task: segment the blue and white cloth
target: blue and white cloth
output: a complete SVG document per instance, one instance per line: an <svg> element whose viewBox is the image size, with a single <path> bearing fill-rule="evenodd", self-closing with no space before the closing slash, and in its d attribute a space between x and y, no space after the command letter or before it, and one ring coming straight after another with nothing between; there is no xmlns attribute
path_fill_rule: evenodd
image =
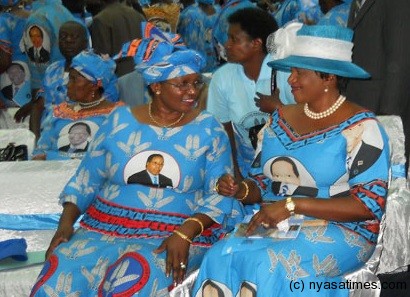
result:
<svg viewBox="0 0 410 297"><path fill-rule="evenodd" d="M204 254L213 243L228 230L229 226L242 219L241 207L236 200L218 195L214 190L215 181L223 174L230 171L231 165L229 140L221 124L205 110L189 123L183 126L170 129L152 126L139 122L134 116L129 108L124 106L116 108L101 126L76 173L67 184L60 197L60 203L69 202L76 204L84 215L80 227L69 241L58 246L50 258L45 264L33 289L32 296L42 296L48 288L58 291L63 279L66 284L64 294L76 293L82 296L96 296L99 291L103 295L123 293L127 296L168 296L168 292L172 287L172 277L165 276L165 263L166 253L156 254L152 252L188 217L196 213L204 213L218 223L195 238L190 250L187 272L197 269ZM160 153L164 158L164 166L160 172L172 180L173 187L163 188L152 187L140 184L127 184L128 177L145 168L146 158L153 153Z"/></svg>
<svg viewBox="0 0 410 297"><path fill-rule="evenodd" d="M343 274L357 269L369 259L374 249L385 204L390 159L390 155L387 135L373 113L364 111L356 114L339 124L329 128L305 134L299 134L285 121L280 109L274 112L270 124L265 127L260 149L261 154L255 161L251 176L257 183L261 191L263 201L279 201L291 195L296 202L299 197L319 197L323 199L340 196L352 195L372 213L374 219L361 222L328 222L326 226L303 227L297 238L288 240L268 238L255 239L231 236L213 246L202 262L192 296L200 296L204 286L215 286L227 296L237 296L240 289L257 292L254 296L349 296L349 288L343 285ZM287 159L289 171L280 173L274 170L272 165L279 158L283 161ZM336 284L323 290L310 286L310 282ZM295 282L300 285L299 290L294 288ZM357 145L350 145L356 143L357 137L361 140ZM305 287L301 291L303 281Z"/></svg>
<svg viewBox="0 0 410 297"><path fill-rule="evenodd" d="M213 15L208 15L201 9L197 3L195 3L185 8L182 12L181 12L177 31L182 37L187 46L192 49L199 51L206 59L206 65L203 70L203 72L213 72L218 65L218 60L216 52L213 45L212 36L212 29L220 11L220 6L216 5L213 5L215 12Z"/></svg>

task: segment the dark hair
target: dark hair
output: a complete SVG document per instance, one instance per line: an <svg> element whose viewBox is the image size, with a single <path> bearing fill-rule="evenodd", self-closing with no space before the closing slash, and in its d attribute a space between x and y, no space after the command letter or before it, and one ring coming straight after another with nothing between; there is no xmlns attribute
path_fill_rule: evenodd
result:
<svg viewBox="0 0 410 297"><path fill-rule="evenodd" d="M77 13L83 15L84 15L85 5L85 0L62 0L62 4L72 13Z"/></svg>
<svg viewBox="0 0 410 297"><path fill-rule="evenodd" d="M263 51L267 54L266 42L269 35L277 30L278 26L276 21L273 16L266 11L256 7L249 7L240 9L231 14L228 18L228 24L239 24L242 30L246 32L252 39L261 38L263 46Z"/></svg>
<svg viewBox="0 0 410 297"><path fill-rule="evenodd" d="M335 75L336 77L337 88L342 95L345 95L348 81L349 79L345 77L340 77L342 76ZM316 74L320 76L319 77L323 79L328 78L331 74L318 71L315 71Z"/></svg>
<svg viewBox="0 0 410 297"><path fill-rule="evenodd" d="M77 122L73 124L69 129L68 133L70 133L74 127L78 126L82 126L85 127L86 130L89 135L91 135L91 129L89 125L84 122Z"/></svg>
<svg viewBox="0 0 410 297"><path fill-rule="evenodd" d="M72 21L68 21L64 23L63 23L59 29L59 37L60 39L60 34L61 28L65 27L66 26L73 26L81 31L81 38L83 38L83 43L85 40L86 46L88 42L88 32L86 26L82 24L78 21L73 20L75 21L70 20Z"/></svg>
<svg viewBox="0 0 410 297"><path fill-rule="evenodd" d="M146 163L147 163L151 162L153 158L158 157L162 158L163 160L164 158L161 154L155 153L156 154L152 154L147 158Z"/></svg>
<svg viewBox="0 0 410 297"><path fill-rule="evenodd" d="M276 163L276 162L283 161L290 164L292 166L292 170L294 174L298 177L299 177L299 173L296 165L292 159L288 157L282 156L277 158L271 163L270 168L272 168L272 165ZM271 172L272 174L272 169Z"/></svg>
<svg viewBox="0 0 410 297"><path fill-rule="evenodd" d="M34 29L36 29L40 31L41 38L44 38L43 32L41 28L39 27L41 26L36 25L33 25L31 28L30 26L29 33L30 36L30 32Z"/></svg>

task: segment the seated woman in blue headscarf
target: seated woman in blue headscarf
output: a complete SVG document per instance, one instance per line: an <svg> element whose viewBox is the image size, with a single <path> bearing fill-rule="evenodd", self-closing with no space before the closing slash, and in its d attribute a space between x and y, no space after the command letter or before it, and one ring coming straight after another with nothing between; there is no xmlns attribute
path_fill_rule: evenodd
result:
<svg viewBox="0 0 410 297"><path fill-rule="evenodd" d="M106 98L107 91L112 90L116 90L115 62L109 58L104 58L90 51L83 51L73 58L69 72L67 88L67 95L71 102L63 102L53 107L52 111L45 118L42 125L42 131L36 148L33 153L33 159L38 160L49 160L82 158L89 147L90 142L101 124L112 110L117 106L124 104L120 102L114 103Z"/></svg>
<svg viewBox="0 0 410 297"><path fill-rule="evenodd" d="M144 78L152 92L152 102L134 107L118 106L101 125L77 171L63 190L60 199L63 209L59 226L46 254L47 260L32 291L32 296L42 296L51 290L60 293L61 283L65 283L64 295L75 294L82 296L168 296L168 292L184 279L185 275L199 267L204 253L210 246L224 235L242 214L241 206L236 200L219 195L214 188L216 180L222 175L232 171L229 140L221 124L209 113L196 108L199 91L203 84L199 73L205 60L195 50L176 51L165 57L158 63L142 68ZM82 213L80 228L74 232L73 225Z"/></svg>

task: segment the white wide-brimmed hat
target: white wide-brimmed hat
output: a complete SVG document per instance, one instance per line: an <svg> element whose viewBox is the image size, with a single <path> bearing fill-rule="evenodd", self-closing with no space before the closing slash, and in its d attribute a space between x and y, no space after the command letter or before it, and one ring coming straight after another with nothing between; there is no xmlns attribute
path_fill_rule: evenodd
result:
<svg viewBox="0 0 410 297"><path fill-rule="evenodd" d="M290 68L300 68L323 72L349 78L369 78L370 74L360 67L352 62L352 54L353 42L352 44L353 31L348 28L338 26L322 25L304 25L300 23L293 22L278 30L268 37L267 46L269 51L275 59L267 64L274 69L286 71L290 71Z"/></svg>

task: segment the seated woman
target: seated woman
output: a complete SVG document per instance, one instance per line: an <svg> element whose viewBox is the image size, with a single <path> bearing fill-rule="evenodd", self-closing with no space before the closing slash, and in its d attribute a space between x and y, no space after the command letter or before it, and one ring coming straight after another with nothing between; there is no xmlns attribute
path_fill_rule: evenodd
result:
<svg viewBox="0 0 410 297"><path fill-rule="evenodd" d="M52 112L50 112L44 120L42 127L42 131L36 147L33 153L33 160L49 160L82 158L89 147L89 143L101 124L107 116L116 106L123 105L121 102L114 103L106 99L104 95L104 90L115 88L111 85L116 83L115 74L115 62L111 59L106 59L90 51L83 51L73 58L69 74L67 88L67 97L75 103L63 102L54 106Z"/></svg>
<svg viewBox="0 0 410 297"><path fill-rule="evenodd" d="M257 203L261 208L250 220L245 231L246 236L250 236L257 230L276 227L279 223L296 215L302 216L316 226L303 227L296 239L280 240L272 238L253 238L232 236L216 244L206 255L201 265L193 296L348 296L349 290L341 275L363 266L372 254L378 235L380 221L383 215L388 183L389 159L389 149L387 135L373 113L347 100L343 95L345 78L364 78L370 76L363 69L350 62L353 32L349 29L333 26L304 26L299 29L294 37L287 31L288 27L279 30L277 34L282 37L283 45L277 44L277 52L290 55L268 63L272 68L292 71L288 81L298 104L280 107L272 113L271 120L259 134L259 153L254 161L252 175L241 181L227 175L220 178L216 186L220 194L233 196L245 204ZM280 48L289 44L290 48ZM333 284L324 288L325 284Z"/></svg>
<svg viewBox="0 0 410 297"><path fill-rule="evenodd" d="M142 74L153 92L153 102L131 108L125 106L117 107L100 127L76 173L64 188L60 198L63 208L59 226L46 254L47 261L32 291L32 296L42 296L51 290L59 292L64 286L66 296L74 292L80 296L168 296L168 291L183 280L187 272L197 269L206 250L226 233L226 229L242 216L240 203L233 199L221 196L213 190L215 183L220 176L231 171L232 165L228 138L221 124L209 113L196 108L198 92L203 84L199 72L205 60L194 50L176 52L144 70ZM80 227L75 233L72 226L82 213ZM144 179L140 172L146 170Z"/></svg>

